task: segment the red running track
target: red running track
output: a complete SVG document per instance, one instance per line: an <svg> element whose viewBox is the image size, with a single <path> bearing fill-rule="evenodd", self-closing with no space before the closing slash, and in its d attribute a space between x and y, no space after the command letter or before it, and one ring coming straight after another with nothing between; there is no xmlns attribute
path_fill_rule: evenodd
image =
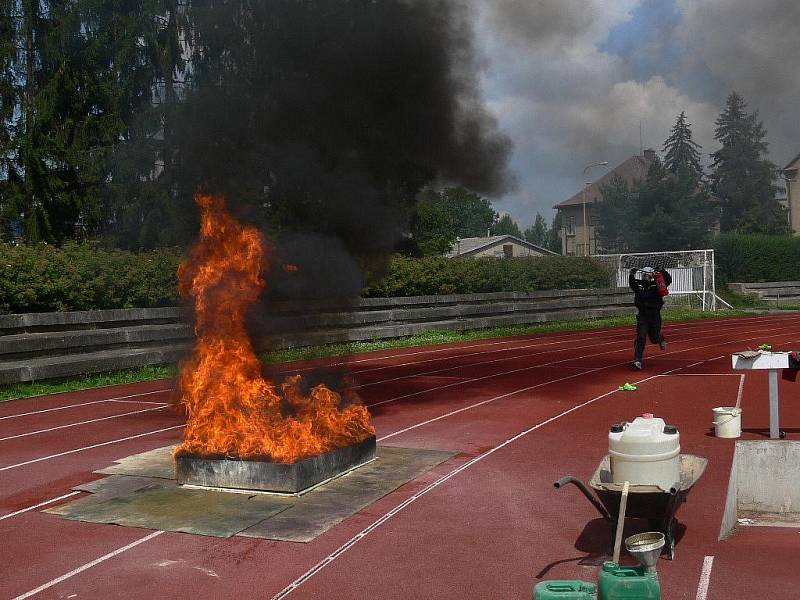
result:
<svg viewBox="0 0 800 600"><path fill-rule="evenodd" d="M615 329L491 340L365 354L347 358L272 366L273 373L334 367L351 376L370 409L382 444L453 450L459 455L373 504L310 543L298 544L241 538L222 539L67 521L39 510L76 497L70 486L96 478L91 472L127 455L178 442L182 423L167 407L172 382L151 382L15 401L0 405L0 553L2 598L399 598L529 598L537 577L594 579L595 569L578 565L578 559L603 551L609 530L575 489L554 490L551 483L566 473L587 479L605 451L607 425L650 411L681 427L683 451L708 456L711 464L678 515L686 527L674 561L660 560L659 569L666 598L702 598L698 589L704 568L708 583L707 598L788 598L797 596L798 529L749 528L724 541L717 541L734 442L710 436L711 407L735 403L741 377L730 369L729 353L767 341L777 348L796 348L800 341L800 322L794 314L666 324L667 352L647 348L644 372L630 372L631 330ZM742 402L751 436L762 436L768 425L766 374L754 372L745 377ZM800 408L792 400L796 384L781 381L782 422L792 438L800 431ZM617 385L630 380L640 381L638 392L616 392Z"/></svg>

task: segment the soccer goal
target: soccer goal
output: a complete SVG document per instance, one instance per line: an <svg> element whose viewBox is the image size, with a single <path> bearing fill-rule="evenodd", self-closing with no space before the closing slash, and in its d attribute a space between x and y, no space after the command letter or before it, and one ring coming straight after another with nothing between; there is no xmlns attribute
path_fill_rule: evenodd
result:
<svg viewBox="0 0 800 600"><path fill-rule="evenodd" d="M714 311L721 305L731 308L729 304L716 295L714 268L714 249L702 250L623 254L593 255L592 258L600 262L610 270L612 287L628 287L630 268L661 267L668 270L672 278L667 299L668 304L689 306Z"/></svg>

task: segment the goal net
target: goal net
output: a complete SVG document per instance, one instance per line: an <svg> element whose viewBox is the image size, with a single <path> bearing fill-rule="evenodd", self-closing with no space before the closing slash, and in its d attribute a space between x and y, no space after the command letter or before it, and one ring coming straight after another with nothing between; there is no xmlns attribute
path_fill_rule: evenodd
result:
<svg viewBox="0 0 800 600"><path fill-rule="evenodd" d="M716 295L714 271L714 250L701 250L665 252L595 255L591 257L604 265L611 274L610 287L628 287L628 281L631 268L658 267L664 268L671 274L672 280L666 302L670 305L682 305L707 310L715 310L721 305L731 307Z"/></svg>

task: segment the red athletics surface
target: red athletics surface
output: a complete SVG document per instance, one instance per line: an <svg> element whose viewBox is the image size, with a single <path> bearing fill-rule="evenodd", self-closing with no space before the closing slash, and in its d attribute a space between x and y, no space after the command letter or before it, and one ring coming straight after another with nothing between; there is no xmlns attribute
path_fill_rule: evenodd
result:
<svg viewBox="0 0 800 600"><path fill-rule="evenodd" d="M713 438L711 408L735 404L742 372L745 437L757 439L768 436L767 373L731 371L730 353L766 342L781 350L800 347L800 321L795 314L779 315L666 324L667 352L648 345L643 372L631 372L632 336L630 328L575 332L402 349L268 367L272 373L313 372L322 367L350 378L372 413L380 444L458 451L459 455L373 504L310 543L300 544L243 538L222 539L69 521L39 511L79 495L31 508L71 492L71 486L99 477L91 472L129 455L180 441L181 421L168 406L173 382L158 381L15 401L0 405L0 561L0 598L323 598L327 599L490 598L529 598L538 577L595 579L596 568L577 565L581 558L603 552L609 537L608 526L573 486L556 491L551 483L568 473L587 481L607 447L607 426L649 411L680 427L683 452L707 456L710 465L677 514L685 529L676 549L676 561L658 561L664 598L798 598L800 551L799 529L748 528L723 541L718 541L734 441ZM800 437L799 383L780 381L781 423L790 440ZM707 596L697 595L704 564L710 576ZM640 382L637 392L614 391L625 381Z"/></svg>

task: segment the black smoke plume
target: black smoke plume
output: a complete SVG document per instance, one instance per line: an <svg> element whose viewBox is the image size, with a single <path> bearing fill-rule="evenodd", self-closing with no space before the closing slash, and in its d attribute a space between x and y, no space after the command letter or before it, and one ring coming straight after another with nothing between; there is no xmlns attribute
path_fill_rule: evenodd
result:
<svg viewBox="0 0 800 600"><path fill-rule="evenodd" d="M381 260L397 248L406 233L417 192L430 183L460 184L479 193L497 196L513 185L507 165L512 145L482 104L478 82L479 71L467 9L459 0L195 0L190 5L191 29L187 92L175 130L182 199L190 210L189 196L198 185L225 194L240 219L261 226L277 246L269 281L271 300L340 299L357 297L365 283L364 271L380 274ZM183 226L195 232L196 222L188 217Z"/></svg>

